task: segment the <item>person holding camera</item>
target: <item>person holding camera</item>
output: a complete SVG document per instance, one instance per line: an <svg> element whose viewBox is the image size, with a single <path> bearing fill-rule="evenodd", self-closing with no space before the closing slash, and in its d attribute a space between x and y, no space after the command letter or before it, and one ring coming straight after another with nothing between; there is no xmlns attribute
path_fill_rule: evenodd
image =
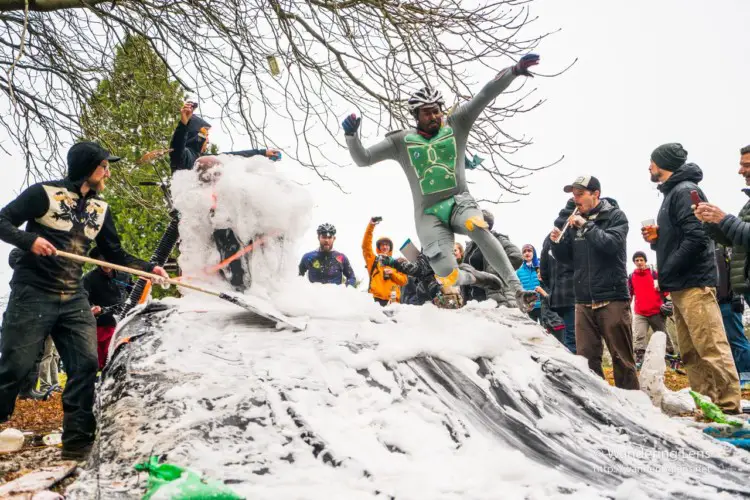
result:
<svg viewBox="0 0 750 500"><path fill-rule="evenodd" d="M718 281L714 244L705 227L694 213L696 206L706 199L698 185L704 176L698 165L687 162L688 152L678 143L668 143L658 147L652 152L649 170L652 182L659 183L658 189L664 196L656 224L642 227L642 235L656 252L660 290L670 293L673 302L678 346L693 390L707 396L726 413L735 414L740 413L740 393L739 380L726 335L716 294Z"/></svg>
<svg viewBox="0 0 750 500"><path fill-rule="evenodd" d="M382 221L382 217L372 217L367 226L362 243L362 249L369 277L368 293L372 294L375 301L383 307L393 302L400 302L401 287L406 285L408 279L406 275L383 263L382 257L392 257L393 243L390 238L382 237L376 241L374 253L372 246L374 227Z"/></svg>
<svg viewBox="0 0 750 500"><path fill-rule="evenodd" d="M198 106L196 101L186 101L180 111L180 119L171 139L169 152L170 156L170 164L172 173L178 170L191 170L198 159L207 155L209 144L208 138L211 127L210 123L194 113ZM262 155L273 161L281 160L281 153L274 149L251 149L249 150L221 153L225 154L246 157ZM205 166L214 166L219 162L209 161Z"/></svg>

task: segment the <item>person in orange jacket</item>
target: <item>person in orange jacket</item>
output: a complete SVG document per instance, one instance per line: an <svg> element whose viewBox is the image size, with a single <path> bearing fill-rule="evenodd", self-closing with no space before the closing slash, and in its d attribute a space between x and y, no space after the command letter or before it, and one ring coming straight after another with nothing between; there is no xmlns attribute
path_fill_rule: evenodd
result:
<svg viewBox="0 0 750 500"><path fill-rule="evenodd" d="M378 239L375 246L377 255L373 252L372 245L374 227L383 219L379 217L373 217L369 222L363 238L362 247L364 257L369 276L369 284L368 291L380 305L385 306L391 302L399 302L401 292L400 288L406 284L408 279L406 275L389 266L383 266L379 257L384 256L391 257L393 249L393 242L389 238L383 237Z"/></svg>

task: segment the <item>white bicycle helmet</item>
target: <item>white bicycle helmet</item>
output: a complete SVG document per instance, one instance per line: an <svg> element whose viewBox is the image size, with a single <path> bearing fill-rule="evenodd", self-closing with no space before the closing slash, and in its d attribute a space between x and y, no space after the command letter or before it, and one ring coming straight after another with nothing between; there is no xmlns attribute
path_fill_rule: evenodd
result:
<svg viewBox="0 0 750 500"><path fill-rule="evenodd" d="M442 106L446 104L440 91L429 86L427 86L414 93L408 100L408 104L410 112L415 113L421 106L428 105L438 104Z"/></svg>

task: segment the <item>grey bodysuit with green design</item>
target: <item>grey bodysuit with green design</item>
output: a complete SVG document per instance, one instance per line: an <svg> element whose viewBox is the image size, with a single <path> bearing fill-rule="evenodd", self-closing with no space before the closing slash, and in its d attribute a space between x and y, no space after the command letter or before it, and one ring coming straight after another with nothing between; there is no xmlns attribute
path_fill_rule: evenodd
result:
<svg viewBox="0 0 750 500"><path fill-rule="evenodd" d="M471 100L457 108L448 118L438 134L430 139L423 137L414 129L396 132L387 136L383 141L367 149L363 147L358 135L346 136L346 142L353 160L360 167L369 166L385 160L396 160L401 166L407 177L412 191L415 221L419 239L435 273L442 278L449 275L459 266L453 254L454 233L468 235L477 245L512 293L522 288L509 260L502 247L489 231L477 228L469 232L464 223L473 216L482 219L481 210L468 191L465 172L465 148L471 128L479 115L515 78L511 68L505 68ZM469 284L474 280L463 269L459 273L458 284Z"/></svg>

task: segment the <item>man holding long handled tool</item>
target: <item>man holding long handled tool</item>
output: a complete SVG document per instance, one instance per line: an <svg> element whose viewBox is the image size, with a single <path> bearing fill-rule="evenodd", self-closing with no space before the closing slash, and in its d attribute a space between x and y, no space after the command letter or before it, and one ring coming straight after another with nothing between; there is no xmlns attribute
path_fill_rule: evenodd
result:
<svg viewBox="0 0 750 500"><path fill-rule="evenodd" d="M30 369L47 336L51 335L66 368L68 378L63 397L63 458L85 459L95 436L96 424L93 412L94 390L97 367L96 323L82 285L82 262L55 256L59 250L78 255L86 254L94 241L108 261L141 269L162 277L169 277L164 270L130 255L122 249L113 218L107 203L98 197L108 180L110 164L120 160L96 143L82 142L72 146L67 155L68 173L65 179L33 184L0 211L0 239L25 251L14 270L0 347L0 422L7 421L13 412L20 382ZM17 229L25 221L26 230Z"/></svg>

